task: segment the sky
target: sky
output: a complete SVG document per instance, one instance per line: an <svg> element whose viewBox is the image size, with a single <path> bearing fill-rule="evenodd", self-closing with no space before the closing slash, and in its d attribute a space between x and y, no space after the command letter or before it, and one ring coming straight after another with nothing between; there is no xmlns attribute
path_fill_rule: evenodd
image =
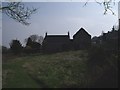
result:
<svg viewBox="0 0 120 90"><path fill-rule="evenodd" d="M86 5L88 6L83 7L85 3L86 2L25 2L24 3L27 7L32 8L32 7L37 8L37 12L34 14L32 14L31 18L27 21L31 23L29 26L22 25L22 24L15 21L4 14L2 14L2 45L8 47L9 47L9 42L10 44L11 40L16 39L20 40L20 41L24 46L24 39L30 36L31 35L38 34L36 35L43 36L44 38L46 31L48 34L49 35L67 35L68 31L70 32L70 37L72 40L72 36L82 27L93 37L93 36L97 36L101 35L102 31L106 32L111 30L113 26L118 24L118 4L116 3L114 7L113 5L113 11L114 11L116 15L112 15L109 11L107 15L103 15L104 11L104 8L98 4L94 2L91 2Z"/></svg>

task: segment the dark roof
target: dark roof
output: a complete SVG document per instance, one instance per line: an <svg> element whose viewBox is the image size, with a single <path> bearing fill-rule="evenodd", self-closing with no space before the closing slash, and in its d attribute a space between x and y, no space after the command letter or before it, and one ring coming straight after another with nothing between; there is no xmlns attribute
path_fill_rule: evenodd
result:
<svg viewBox="0 0 120 90"><path fill-rule="evenodd" d="M46 41L49 42L65 42L69 40L69 36L67 35L47 35L45 38Z"/></svg>
<svg viewBox="0 0 120 90"><path fill-rule="evenodd" d="M89 36L91 36L87 31L86 32L84 28L80 28L76 33L76 35L75 33L73 37L77 35L78 33L82 34L85 33Z"/></svg>

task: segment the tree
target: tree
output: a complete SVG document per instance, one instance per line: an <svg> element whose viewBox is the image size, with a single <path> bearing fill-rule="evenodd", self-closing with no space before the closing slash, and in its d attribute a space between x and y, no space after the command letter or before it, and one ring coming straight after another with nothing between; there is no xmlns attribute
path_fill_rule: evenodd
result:
<svg viewBox="0 0 120 90"><path fill-rule="evenodd" d="M31 41L39 43L42 45L43 39L44 39L43 36L33 35L30 36L23 41L26 43L28 42L28 39L31 39Z"/></svg>
<svg viewBox="0 0 120 90"><path fill-rule="evenodd" d="M109 11L114 15L115 15L114 11L112 9L113 5L115 5L115 0L101 0L101 3L100 0L99 1L95 0L94 0L95 2L102 6L103 4L104 10L104 15L107 14L108 10ZM83 5L86 6L90 0L87 0L85 4Z"/></svg>
<svg viewBox="0 0 120 90"><path fill-rule="evenodd" d="M22 49L22 45L19 40L12 40L10 44L10 48L14 54L18 54L21 53Z"/></svg>
<svg viewBox="0 0 120 90"><path fill-rule="evenodd" d="M36 8L30 9L28 7L24 7L26 6L22 3L20 2L7 2L7 5L5 6L0 5L0 10L2 10L2 12L6 14L8 16L16 21L21 23L25 25L28 25L31 24L26 21L30 18L31 14L33 14L37 9ZM116 5L115 4L115 0L104 0L101 2L97 2L99 1L95 0L95 2L101 5L103 5L105 12L104 10L104 14L107 14L108 11L111 11L114 16L115 14L112 9L112 4ZM87 0L87 2L83 5L86 6L88 2L89 1L91 0Z"/></svg>
<svg viewBox="0 0 120 90"><path fill-rule="evenodd" d="M38 35L31 35L28 39L24 39L27 40L26 46L30 46L32 48L40 49L41 45L39 42L40 40Z"/></svg>
<svg viewBox="0 0 120 90"><path fill-rule="evenodd" d="M3 14L4 13L8 16L16 21L21 23L25 25L28 25L31 24L26 21L30 18L31 14L33 14L37 9L34 8L30 9L28 7L24 7L26 6L22 3L20 2L8 2L6 6L4 6L0 7L0 11L1 9Z"/></svg>
<svg viewBox="0 0 120 90"><path fill-rule="evenodd" d="M42 45L44 39L43 36L39 36L39 38L38 42Z"/></svg>
<svg viewBox="0 0 120 90"><path fill-rule="evenodd" d="M37 42L33 42L32 45L32 49L34 49L36 51L40 50L41 46L41 44Z"/></svg>
<svg viewBox="0 0 120 90"><path fill-rule="evenodd" d="M27 41L26 46L32 46L32 41L30 37L29 37Z"/></svg>
<svg viewBox="0 0 120 90"><path fill-rule="evenodd" d="M2 53L7 53L8 49L7 47L3 46L2 47Z"/></svg>
<svg viewBox="0 0 120 90"><path fill-rule="evenodd" d="M41 44L35 41L31 41L33 40L29 37L26 44L25 51L26 52L30 51L28 52L31 53L32 51L32 53L36 52L40 52L41 46Z"/></svg>
<svg viewBox="0 0 120 90"><path fill-rule="evenodd" d="M37 35L31 35L30 37L33 42L38 42L39 36Z"/></svg>

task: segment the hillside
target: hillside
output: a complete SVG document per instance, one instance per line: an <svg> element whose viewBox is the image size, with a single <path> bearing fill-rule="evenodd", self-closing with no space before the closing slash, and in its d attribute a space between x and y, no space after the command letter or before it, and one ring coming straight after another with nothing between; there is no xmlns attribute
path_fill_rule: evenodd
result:
<svg viewBox="0 0 120 90"><path fill-rule="evenodd" d="M80 51L72 51L59 53L47 55L37 54L24 55L20 56L9 57L9 56L4 58L4 54L3 57L3 88L60 88L64 87L62 88L70 87L68 88L76 87L83 88L92 87L93 84L97 82L96 81L100 79L100 78L108 69L109 65L104 64L101 68L101 66L97 66L93 74L92 70L88 67L88 52L86 51L82 51L78 50Z"/></svg>

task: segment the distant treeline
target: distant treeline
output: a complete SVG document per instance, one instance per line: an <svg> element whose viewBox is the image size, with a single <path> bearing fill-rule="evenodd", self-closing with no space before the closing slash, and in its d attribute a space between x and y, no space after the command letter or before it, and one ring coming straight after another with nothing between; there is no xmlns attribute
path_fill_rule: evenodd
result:
<svg viewBox="0 0 120 90"><path fill-rule="evenodd" d="M20 41L16 39L17 40L12 40L9 45L10 45L10 48L8 48L4 46L2 46L2 51L3 55L5 53L12 53L16 54L25 53L29 54L27 53L37 53L41 52L43 37L41 36L35 35L31 35L31 36L25 39L24 42L25 42L25 46L22 45Z"/></svg>
<svg viewBox="0 0 120 90"><path fill-rule="evenodd" d="M42 46L43 48L42 43L44 39L42 36L35 35L31 35L31 36L25 39L25 41L26 45L24 47L19 40L12 40L10 44L10 48L8 49L7 47L3 46L2 45L2 50L3 54L6 53L15 53L13 54L28 53L26 54L31 53L40 53L44 52ZM101 47L105 49L109 52L109 51L113 52L117 52L118 50L118 30L116 30L113 28L112 30L107 32L108 33L101 33L103 34L97 37L96 36L91 39L91 47L95 46L96 47ZM63 51L65 51L64 49Z"/></svg>

